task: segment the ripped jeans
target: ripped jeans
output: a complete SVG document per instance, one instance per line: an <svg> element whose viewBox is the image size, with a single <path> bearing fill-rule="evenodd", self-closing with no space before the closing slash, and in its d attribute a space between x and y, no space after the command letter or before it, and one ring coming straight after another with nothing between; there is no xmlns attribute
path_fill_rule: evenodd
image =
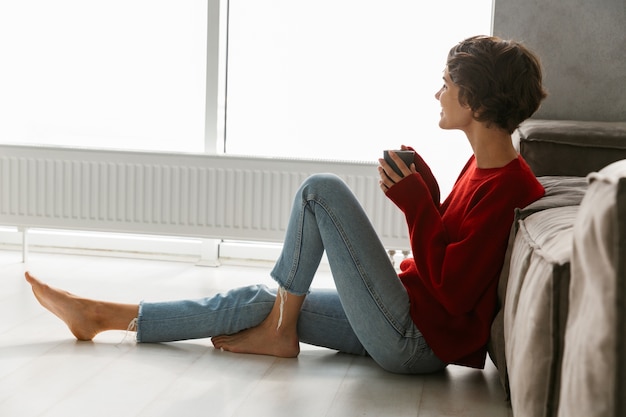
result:
<svg viewBox="0 0 626 417"><path fill-rule="evenodd" d="M276 282L289 293L300 295L307 294L298 321L298 334L301 342L359 355L368 355L384 369L397 373L427 373L443 369L447 365L436 357L411 319L409 298L386 252L359 202L344 182L333 174L316 174L304 181L297 193L288 226L282 252L271 273ZM211 337L224 334L232 334L257 325L268 315L276 299L276 292L263 285L256 285L236 289L204 299L140 304L137 326L137 342L160 342ZM325 250L328 259L336 289L310 289L311 284Z"/></svg>

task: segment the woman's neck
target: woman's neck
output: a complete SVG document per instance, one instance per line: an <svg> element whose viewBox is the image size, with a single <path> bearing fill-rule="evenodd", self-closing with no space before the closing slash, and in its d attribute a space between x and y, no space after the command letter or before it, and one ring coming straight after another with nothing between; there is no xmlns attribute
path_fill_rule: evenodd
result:
<svg viewBox="0 0 626 417"><path fill-rule="evenodd" d="M479 123L474 130L465 132L475 155L477 167L485 169L488 168L498 168L506 165L518 157L518 153L513 145L511 135L503 129L486 127L483 123Z"/></svg>

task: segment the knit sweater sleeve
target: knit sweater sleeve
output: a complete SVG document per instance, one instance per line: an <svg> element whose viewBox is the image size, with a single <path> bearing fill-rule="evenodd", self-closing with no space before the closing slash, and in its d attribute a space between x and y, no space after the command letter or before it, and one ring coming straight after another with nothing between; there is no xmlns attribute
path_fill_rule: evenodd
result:
<svg viewBox="0 0 626 417"><path fill-rule="evenodd" d="M420 175L426 186L431 196L433 202L437 208L440 206L440 189L438 183L435 178L430 168L419 154L413 149L413 148L409 147L407 148L415 152L414 159L414 163L417 171Z"/></svg>
<svg viewBox="0 0 626 417"><path fill-rule="evenodd" d="M404 178L387 192L387 196L402 210L407 221L410 243L415 263L421 279L428 292L442 304L449 305L453 309L457 308L449 297L442 291L448 283L440 274L444 269L443 265L449 240L440 214L437 207L425 198L429 193L427 185L420 174L414 174Z"/></svg>

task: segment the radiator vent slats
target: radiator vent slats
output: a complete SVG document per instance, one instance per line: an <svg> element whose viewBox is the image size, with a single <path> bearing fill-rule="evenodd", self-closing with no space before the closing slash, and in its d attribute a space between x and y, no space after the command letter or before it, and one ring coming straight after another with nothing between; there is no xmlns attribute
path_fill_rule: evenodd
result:
<svg viewBox="0 0 626 417"><path fill-rule="evenodd" d="M232 239L280 241L283 237L295 191L308 175L318 172L333 172L344 178L364 206L386 247L401 249L408 247L407 232L402 213L385 197L378 187L378 174L373 164L244 157L151 153L0 145L0 225L38 227Z"/></svg>

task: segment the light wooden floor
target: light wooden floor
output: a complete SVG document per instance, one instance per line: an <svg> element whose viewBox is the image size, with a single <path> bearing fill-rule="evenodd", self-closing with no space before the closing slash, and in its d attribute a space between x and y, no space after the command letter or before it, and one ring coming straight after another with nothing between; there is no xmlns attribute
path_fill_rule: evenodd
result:
<svg viewBox="0 0 626 417"><path fill-rule="evenodd" d="M239 355L215 350L208 340L138 345L122 332L109 332L99 335L94 342L77 342L61 322L37 304L22 277L25 268L18 252L0 252L0 417L43 416L185 416L274 416L337 416L341 417L360 416L512 416L492 363L483 371L451 366L443 373L427 376L403 376L386 373L370 360L303 345L299 359L282 359L253 355ZM32 253L27 268L51 284L82 295L124 302L204 296L239 285L262 282L272 283L268 277L269 268L224 266L217 268L198 267L188 263ZM328 273L321 273L317 285L329 285Z"/></svg>

